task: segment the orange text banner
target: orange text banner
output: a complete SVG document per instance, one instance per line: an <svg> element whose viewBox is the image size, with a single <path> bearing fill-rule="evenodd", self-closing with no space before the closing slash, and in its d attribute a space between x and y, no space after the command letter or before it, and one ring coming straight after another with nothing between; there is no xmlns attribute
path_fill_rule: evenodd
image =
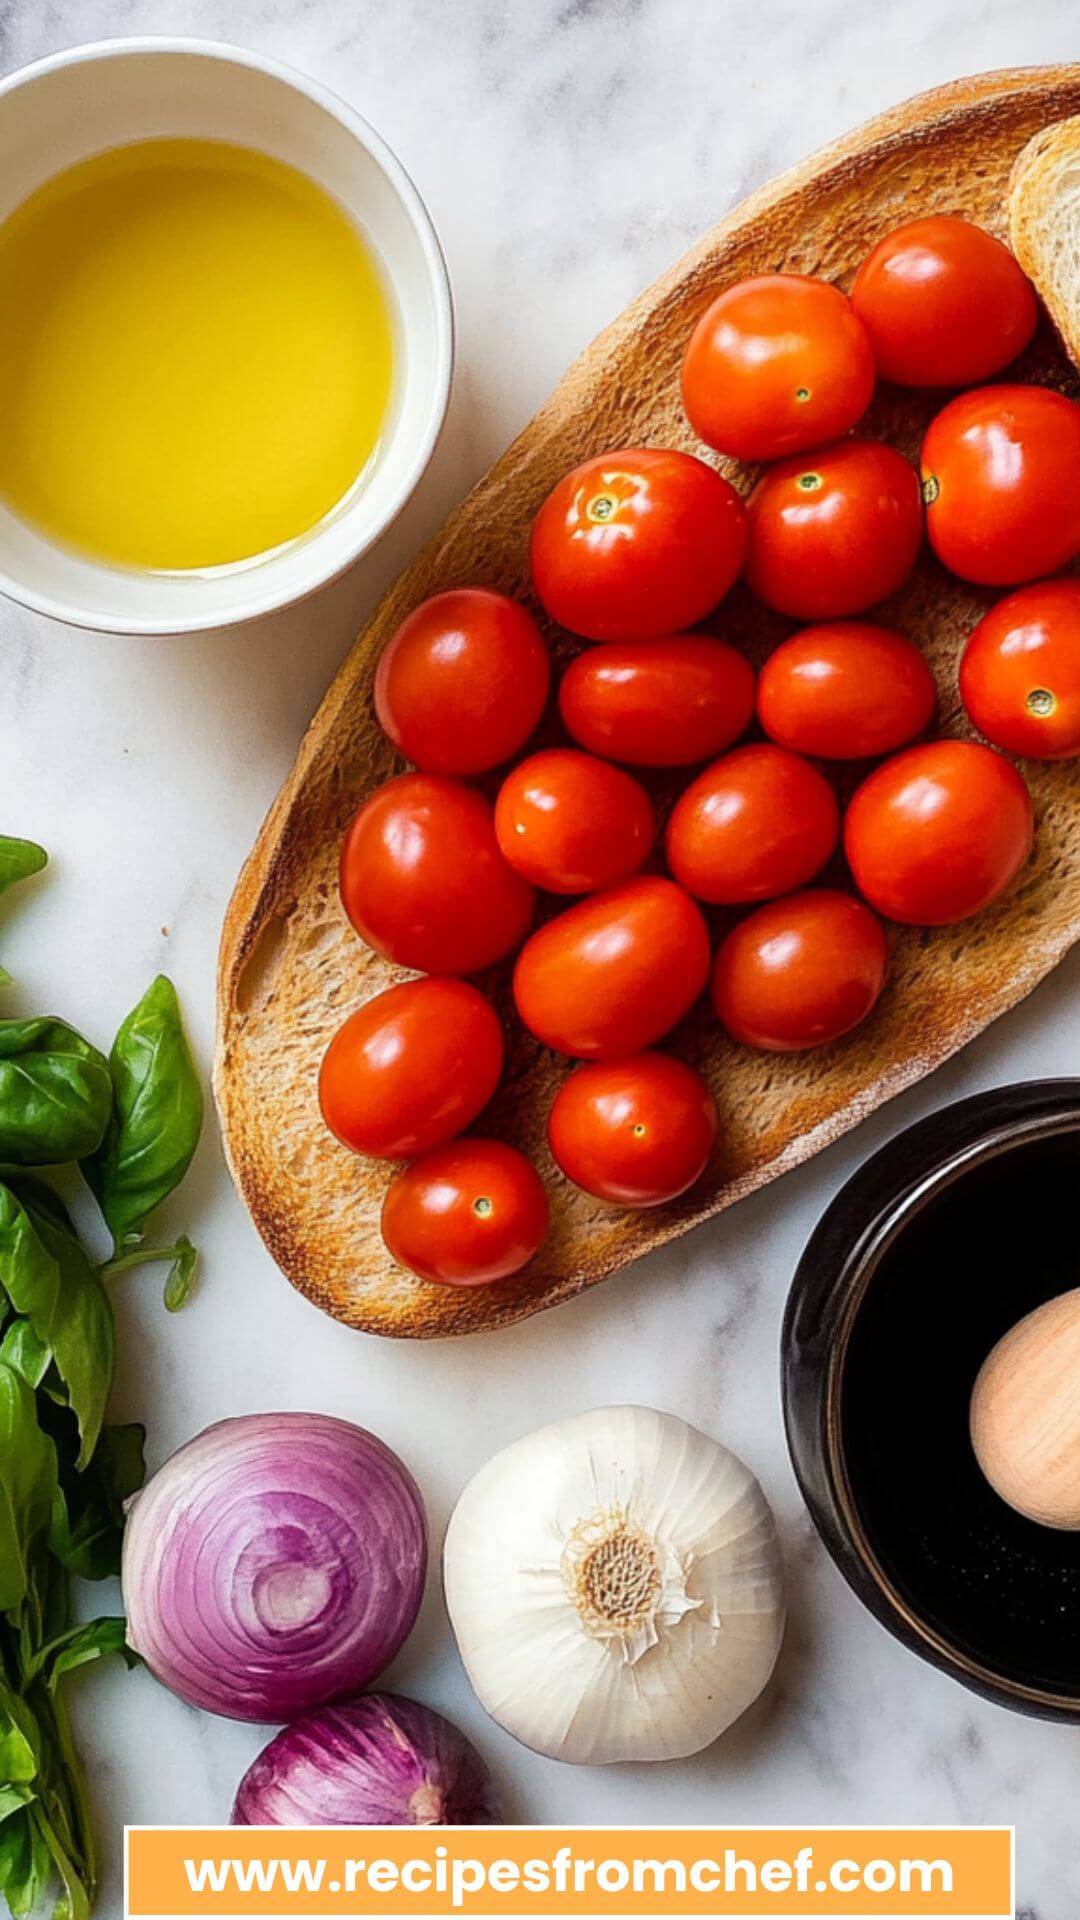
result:
<svg viewBox="0 0 1080 1920"><path fill-rule="evenodd" d="M733 1920L838 1920L1010 1920L1013 1913L1013 1837L1010 1829L974 1828L394 1828L135 1828L127 1830L126 1911L132 1920L172 1915L175 1920L259 1920L266 1915L322 1920L322 1916L578 1916L731 1916Z"/></svg>

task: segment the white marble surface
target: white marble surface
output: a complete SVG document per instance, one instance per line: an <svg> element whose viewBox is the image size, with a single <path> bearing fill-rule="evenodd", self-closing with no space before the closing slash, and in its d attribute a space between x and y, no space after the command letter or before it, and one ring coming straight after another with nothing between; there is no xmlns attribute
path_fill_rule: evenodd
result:
<svg viewBox="0 0 1080 1920"><path fill-rule="evenodd" d="M83 38L179 29L259 47L298 64L348 96L395 145L426 196L447 248L458 301L461 360L449 431L416 500L378 554L316 605L233 638L147 642L77 636L0 607L0 824L48 843L54 872L0 929L4 960L23 984L20 1003L53 1005L103 1040L159 965L177 979L203 1061L210 1051L212 974L219 923L233 878L328 677L379 590L530 414L575 351L690 240L750 188L875 111L927 85L989 66L1077 57L1080 45L1072 0L917 0L893 10L848 0L185 0L0 0L2 70ZM1022 1007L945 1069L804 1170L582 1300L495 1338L417 1346L382 1343L339 1328L288 1290L231 1191L211 1127L182 1209L206 1254L199 1302L176 1321L162 1315L156 1280L131 1281L123 1303L118 1412L147 1421L153 1463L209 1420L244 1409L315 1406L370 1423L407 1457L427 1492L436 1538L461 1482L498 1445L553 1414L617 1398L667 1405L726 1438L755 1465L780 1515L791 1569L792 1622L776 1686L732 1735L697 1760L660 1769L571 1770L530 1755L488 1723L468 1690L432 1587L420 1627L390 1674L395 1684L459 1718L497 1767L514 1817L532 1821L1005 1821L1019 1826L1019 1911L1029 1920L1066 1920L1080 1903L1079 1736L988 1707L909 1656L860 1609L811 1533L786 1457L779 1416L776 1331L793 1264L821 1208L856 1162L908 1120L974 1087L1080 1067L1079 955ZM101 1915L116 1920L121 1821L221 1820L260 1733L190 1712L141 1673L89 1679L79 1709L111 1862Z"/></svg>

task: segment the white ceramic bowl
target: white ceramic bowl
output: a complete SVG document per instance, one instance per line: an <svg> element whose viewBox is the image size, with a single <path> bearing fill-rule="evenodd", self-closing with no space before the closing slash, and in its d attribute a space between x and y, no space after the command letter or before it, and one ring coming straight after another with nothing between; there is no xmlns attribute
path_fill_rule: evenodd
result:
<svg viewBox="0 0 1080 1920"><path fill-rule="evenodd" d="M360 227L382 265L395 310L397 361L393 417L369 474L337 512L288 547L230 568L175 574L138 573L94 564L48 541L0 506L0 592L61 621L100 630L145 634L189 632L246 621L296 601L332 579L369 548L409 498L434 449L448 403L453 357L453 316L448 276L436 233L417 190L385 143L358 115L324 88L263 55L209 42L167 38L114 39L68 50L12 74L0 84L0 220L57 171L104 149L159 136L221 138L265 152L300 169L330 193Z"/></svg>

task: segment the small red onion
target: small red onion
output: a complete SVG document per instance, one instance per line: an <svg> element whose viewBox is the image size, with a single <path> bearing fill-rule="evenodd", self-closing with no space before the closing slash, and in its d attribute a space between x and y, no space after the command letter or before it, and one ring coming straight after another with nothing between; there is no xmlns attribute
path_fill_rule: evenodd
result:
<svg viewBox="0 0 1080 1920"><path fill-rule="evenodd" d="M400 1460L375 1436L345 1421L319 1414L282 1413L239 1417L216 1423L177 1451L133 1500L126 1528L122 1577L130 1643L162 1682L191 1704L242 1721L283 1721L370 1684L395 1656L417 1618L426 1573L426 1523L420 1491Z"/></svg>
<svg viewBox="0 0 1080 1920"><path fill-rule="evenodd" d="M317 1711L281 1731L258 1756L241 1781L232 1815L232 1825L302 1826L496 1824L501 1820L492 1774L478 1752L452 1723L428 1708L400 1696L374 1694Z"/></svg>

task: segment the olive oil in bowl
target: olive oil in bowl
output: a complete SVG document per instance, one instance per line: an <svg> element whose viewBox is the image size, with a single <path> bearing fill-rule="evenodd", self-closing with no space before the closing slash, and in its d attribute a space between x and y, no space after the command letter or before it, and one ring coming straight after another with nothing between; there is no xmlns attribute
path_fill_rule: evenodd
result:
<svg viewBox="0 0 1080 1920"><path fill-rule="evenodd" d="M379 268L358 228L322 188L281 160L224 142L183 138L138 141L85 159L48 180L0 225L0 503L46 538L102 565L160 572L221 569L284 547L317 526L354 491L389 427L394 379L394 329L390 299Z"/></svg>

